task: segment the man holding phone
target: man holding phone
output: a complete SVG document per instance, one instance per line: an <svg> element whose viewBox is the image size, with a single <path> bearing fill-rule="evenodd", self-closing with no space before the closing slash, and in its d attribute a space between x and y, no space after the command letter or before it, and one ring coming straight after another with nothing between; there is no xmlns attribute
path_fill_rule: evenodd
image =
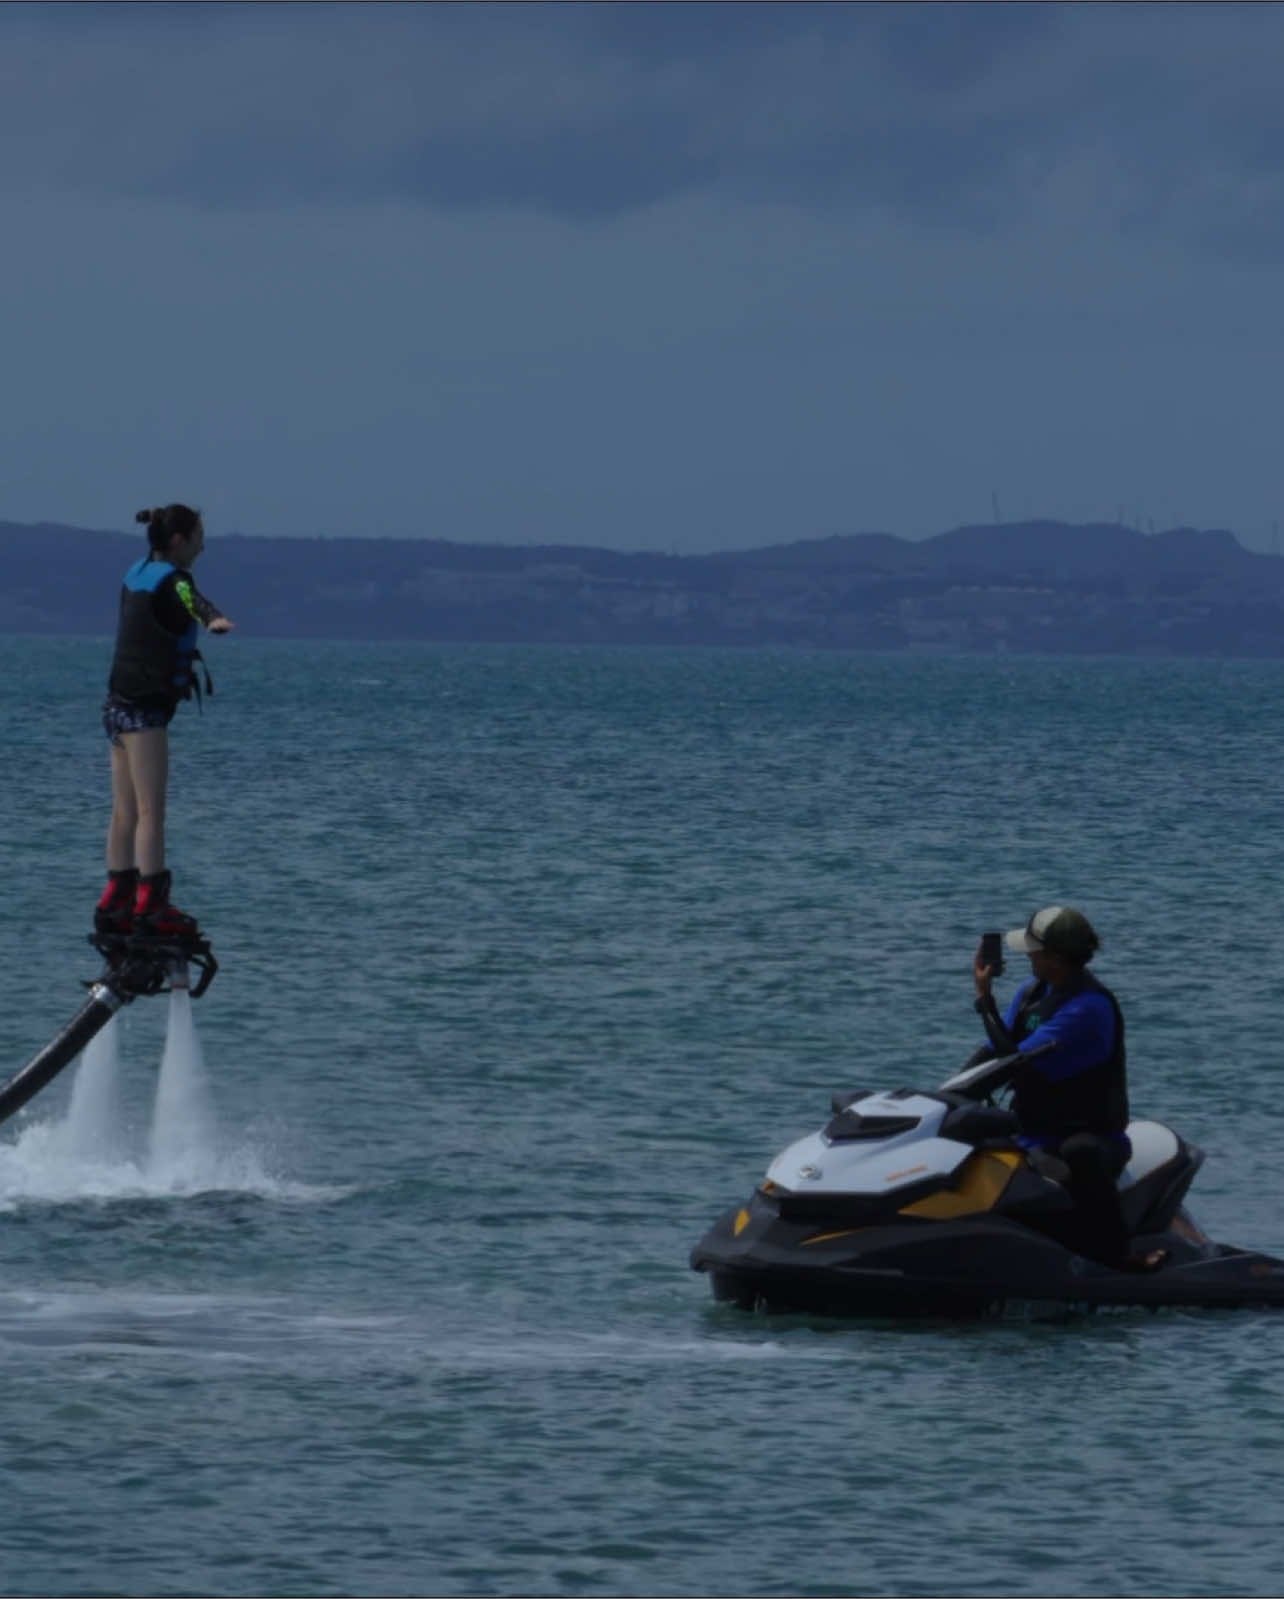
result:
<svg viewBox="0 0 1284 1599"><path fill-rule="evenodd" d="M1074 1248L1117 1269L1143 1271L1161 1267L1167 1252L1132 1255L1116 1183L1130 1156L1124 1019L1116 997L1086 969L1100 943L1084 913L1071 907L1051 906L1037 910L1025 925L1006 934L1007 948L1029 955L1032 976L1019 987L1002 1018L992 993L992 979L1002 971L1002 950L997 934L985 934L974 959L975 1003L990 1042L974 1055L974 1061L1034 1049L1042 1050L1014 1079L1012 1106L1022 1129L1017 1142L1056 1154L1070 1170L1067 1188L1075 1205Z"/></svg>

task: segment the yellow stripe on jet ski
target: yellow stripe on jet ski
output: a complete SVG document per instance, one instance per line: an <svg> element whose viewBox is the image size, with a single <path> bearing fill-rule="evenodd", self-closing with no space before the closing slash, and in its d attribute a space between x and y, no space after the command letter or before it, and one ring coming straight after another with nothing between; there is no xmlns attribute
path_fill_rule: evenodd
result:
<svg viewBox="0 0 1284 1599"><path fill-rule="evenodd" d="M1022 1157L1017 1151L1001 1150L973 1153L964 1164L960 1180L956 1187L931 1194L902 1208L899 1213L933 1219L948 1219L991 1209L1004 1191L1014 1170L1022 1164Z"/></svg>
<svg viewBox="0 0 1284 1599"><path fill-rule="evenodd" d="M1022 1156L1016 1151L1003 1150L973 1153L963 1165L961 1178L956 1188L939 1191L902 1208L898 1213L933 1219L946 1219L991 1209L1006 1187L1014 1170L1022 1164ZM867 1230L862 1227L821 1233L799 1240L800 1247L813 1246ZM736 1219L735 1230L737 1234L748 1221L748 1214L742 1210Z"/></svg>

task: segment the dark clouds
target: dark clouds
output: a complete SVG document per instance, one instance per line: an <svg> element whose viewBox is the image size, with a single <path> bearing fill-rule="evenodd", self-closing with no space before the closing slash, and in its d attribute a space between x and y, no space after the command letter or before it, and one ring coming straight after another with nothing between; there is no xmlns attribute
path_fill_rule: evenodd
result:
<svg viewBox="0 0 1284 1599"><path fill-rule="evenodd" d="M1280 243L1284 123L1273 79L1284 42L1284 13L1274 6L693 4L9 6L0 9L0 110L6 178L235 208L400 201L459 211L511 208L591 223L696 192L855 214L879 209L952 227L993 229L1037 209L1065 171L1081 171L1080 198L1120 224L1203 241L1212 248L1261 251Z"/></svg>
<svg viewBox="0 0 1284 1599"><path fill-rule="evenodd" d="M996 494L1007 514L1225 525L1260 543L1280 516L1277 458L1281 124L1275 80L1284 31L1281 8L1202 5L368 4L0 6L1 299L8 308L0 429L10 444L1 517L119 526L137 504L175 498L208 507L212 528L299 533L397 532L494 541L706 549L865 529L917 535L988 515Z"/></svg>

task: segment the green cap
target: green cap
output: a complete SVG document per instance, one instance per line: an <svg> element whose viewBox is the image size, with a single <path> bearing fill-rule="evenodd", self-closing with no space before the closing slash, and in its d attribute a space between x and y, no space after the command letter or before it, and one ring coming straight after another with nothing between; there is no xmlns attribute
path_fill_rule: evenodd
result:
<svg viewBox="0 0 1284 1599"><path fill-rule="evenodd" d="M1007 946L1012 950L1028 953L1045 950L1087 963L1099 947L1099 940L1091 924L1079 910L1070 907L1052 906L1035 911L1024 928L1010 931L1006 936Z"/></svg>

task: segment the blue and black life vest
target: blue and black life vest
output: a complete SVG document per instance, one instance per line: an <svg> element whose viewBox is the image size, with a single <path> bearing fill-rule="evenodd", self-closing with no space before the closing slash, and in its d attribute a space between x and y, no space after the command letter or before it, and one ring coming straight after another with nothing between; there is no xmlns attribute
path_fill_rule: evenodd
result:
<svg viewBox="0 0 1284 1599"><path fill-rule="evenodd" d="M1043 983L1033 982L1012 1020L1011 1031L1019 1041L1031 1034L1074 996L1086 989L1102 994L1109 1000L1115 1019L1114 1043L1109 1056L1100 1064L1066 1077L1052 1079L1031 1068L1021 1073L1015 1082L1012 1104L1024 1131L1033 1134L1051 1133L1062 1139L1080 1131L1114 1136L1125 1132L1130 1117L1126 1083L1126 1057L1123 1014L1114 994L1085 969L1080 980L1067 989L1053 990Z"/></svg>
<svg viewBox="0 0 1284 1599"><path fill-rule="evenodd" d="M190 575L164 560L149 556L138 560L126 573L121 592L118 631L109 680L109 692L134 703L170 707L191 696L195 683L195 662L201 659L197 646L198 624L192 617L180 633L167 628L157 617L157 598L165 584ZM172 604L182 607L176 594Z"/></svg>

